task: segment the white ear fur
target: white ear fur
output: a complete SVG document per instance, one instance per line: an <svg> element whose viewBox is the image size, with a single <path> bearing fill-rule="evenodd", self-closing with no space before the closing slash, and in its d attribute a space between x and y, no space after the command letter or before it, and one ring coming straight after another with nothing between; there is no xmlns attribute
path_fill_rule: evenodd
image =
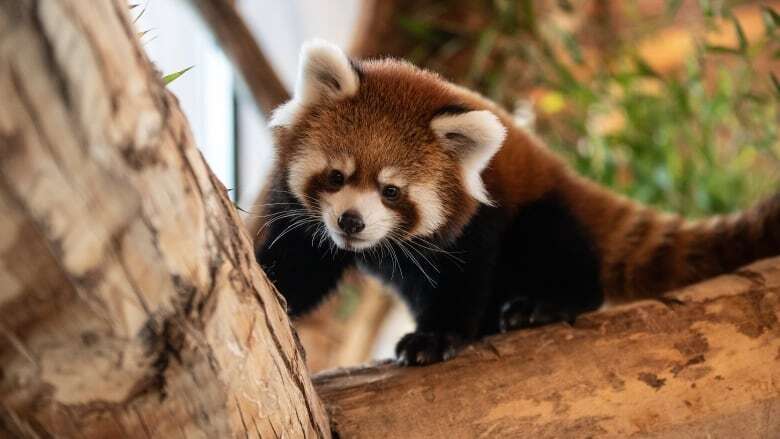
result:
<svg viewBox="0 0 780 439"><path fill-rule="evenodd" d="M492 158L500 148L506 136L506 129L497 117L491 111L481 110L458 114L444 115L434 118L431 123L431 127L443 145L457 153L461 161L465 183L468 191L476 200L489 205L493 204L485 188L480 175Z"/></svg>
<svg viewBox="0 0 780 439"><path fill-rule="evenodd" d="M352 96L357 92L359 85L359 78L349 59L341 49L332 43L319 39L314 39L307 42L302 46L299 57L299 69L293 98L289 101L276 109L273 113L270 126L283 126L291 124L299 109L327 98L334 99L339 99Z"/></svg>

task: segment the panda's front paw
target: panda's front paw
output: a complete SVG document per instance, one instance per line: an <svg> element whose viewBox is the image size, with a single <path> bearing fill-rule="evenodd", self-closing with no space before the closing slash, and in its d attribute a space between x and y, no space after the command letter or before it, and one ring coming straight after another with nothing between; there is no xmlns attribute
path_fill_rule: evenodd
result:
<svg viewBox="0 0 780 439"><path fill-rule="evenodd" d="M398 363L405 366L416 366L429 364L448 360L454 356L463 342L461 337L450 333L420 332L413 332L405 335L396 345L396 354Z"/></svg>
<svg viewBox="0 0 780 439"><path fill-rule="evenodd" d="M539 326L559 322L566 322L572 325L580 311L551 303L532 299L527 297L520 297L508 301L502 306L499 323L499 327L502 333L511 330Z"/></svg>

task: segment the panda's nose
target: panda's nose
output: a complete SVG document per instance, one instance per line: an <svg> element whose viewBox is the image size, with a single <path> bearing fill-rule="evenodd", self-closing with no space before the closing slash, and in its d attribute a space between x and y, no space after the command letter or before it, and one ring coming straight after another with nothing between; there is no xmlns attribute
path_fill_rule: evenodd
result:
<svg viewBox="0 0 780 439"><path fill-rule="evenodd" d="M354 235L359 233L366 227L359 213L353 210L348 210L339 217L337 222L342 231L343 231L348 235Z"/></svg>

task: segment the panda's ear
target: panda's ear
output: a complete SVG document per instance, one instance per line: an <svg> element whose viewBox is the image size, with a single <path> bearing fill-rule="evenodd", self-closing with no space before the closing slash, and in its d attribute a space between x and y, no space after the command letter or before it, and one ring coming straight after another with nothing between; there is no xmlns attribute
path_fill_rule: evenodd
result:
<svg viewBox="0 0 780 439"><path fill-rule="evenodd" d="M506 129L495 114L486 110L466 111L455 114L445 114L432 118L431 127L442 145L456 154L460 161L465 182L469 194L480 202L491 205L492 203L480 175L492 158L498 151L502 145L506 135Z"/></svg>
<svg viewBox="0 0 780 439"><path fill-rule="evenodd" d="M327 99L340 99L356 95L359 85L359 74L345 53L336 45L320 39L314 39L305 43L300 50L298 75L292 100L281 106L274 111L271 122L271 126L282 126L291 124L297 113L302 107L320 102Z"/></svg>

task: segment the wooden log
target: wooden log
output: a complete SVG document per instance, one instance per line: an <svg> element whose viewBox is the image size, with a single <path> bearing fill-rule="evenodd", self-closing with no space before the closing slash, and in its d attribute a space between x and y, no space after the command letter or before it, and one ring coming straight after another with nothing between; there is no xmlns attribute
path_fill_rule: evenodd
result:
<svg viewBox="0 0 780 439"><path fill-rule="evenodd" d="M310 381L298 345L276 292L254 261L251 242L222 186L210 171L195 146L184 116L139 46L125 0L105 1L61 0L0 1L0 297L0 437L331 437L327 419Z"/></svg>
<svg viewBox="0 0 780 439"><path fill-rule="evenodd" d="M506 437L557 438L561 437L780 438L780 257L759 262L740 271L679 290L661 301L644 301L583 316L572 327L561 324L492 337L469 347L450 362L419 368L400 368L390 364L324 373L314 378L315 385L331 416L334 431L348 438L404 437L447 438Z"/></svg>

